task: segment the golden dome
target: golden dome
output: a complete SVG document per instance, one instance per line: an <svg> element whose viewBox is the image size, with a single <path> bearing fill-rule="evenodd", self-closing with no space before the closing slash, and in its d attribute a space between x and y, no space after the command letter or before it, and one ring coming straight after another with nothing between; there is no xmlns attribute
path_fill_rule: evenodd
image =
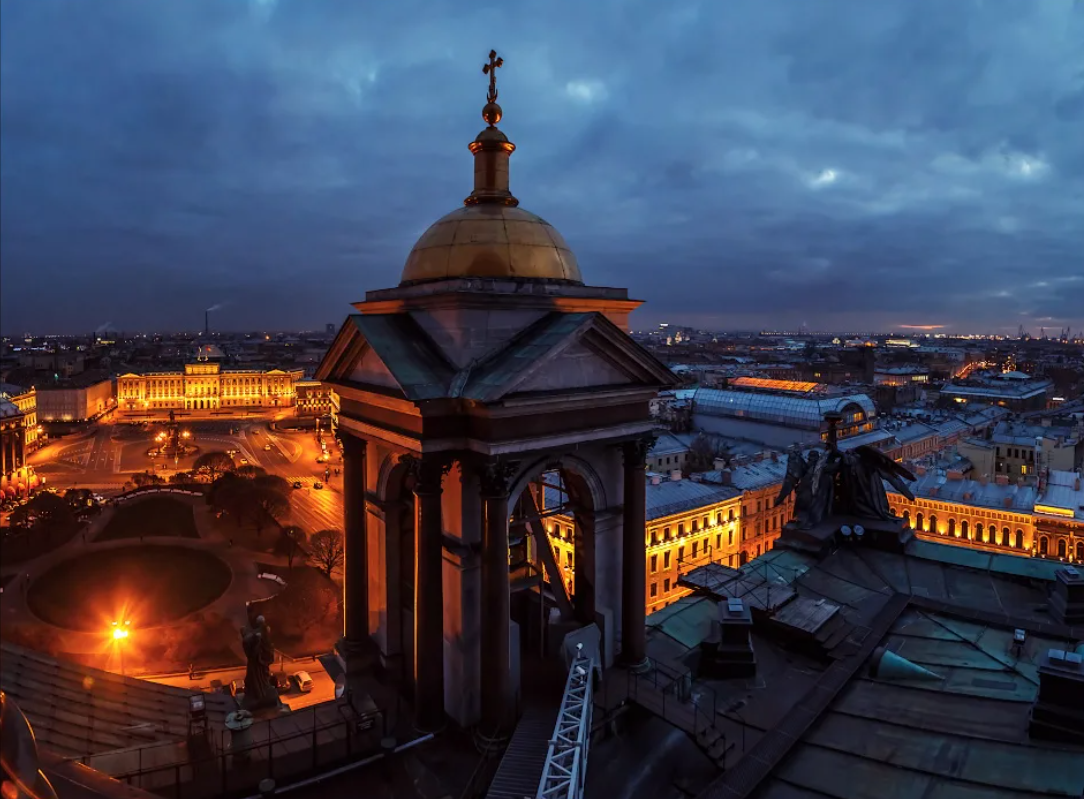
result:
<svg viewBox="0 0 1084 799"><path fill-rule="evenodd" d="M516 148L496 126L504 114L497 101L495 70L504 64L493 50L483 72L489 75L490 85L482 117L489 124L468 146L474 157L474 190L464 201L465 207L447 214L428 228L412 249L403 271L400 285L455 278L513 278L583 283L579 267L565 240L548 222L518 207L518 202L509 189L509 158Z"/></svg>
<svg viewBox="0 0 1084 799"><path fill-rule="evenodd" d="M463 277L546 279L582 283L582 277L575 257L558 231L543 219L519 207L493 203L477 203L451 212L429 227L412 249L402 274L402 284Z"/></svg>

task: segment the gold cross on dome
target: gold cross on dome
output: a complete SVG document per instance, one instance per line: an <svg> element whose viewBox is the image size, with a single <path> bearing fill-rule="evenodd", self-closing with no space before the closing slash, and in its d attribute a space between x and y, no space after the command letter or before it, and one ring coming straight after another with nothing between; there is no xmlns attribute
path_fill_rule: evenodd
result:
<svg viewBox="0 0 1084 799"><path fill-rule="evenodd" d="M498 96L496 85L496 69L503 66L503 58L498 57L495 50L491 50L489 57L489 63L483 66L483 74L488 74L490 82L486 100L490 103L495 103Z"/></svg>

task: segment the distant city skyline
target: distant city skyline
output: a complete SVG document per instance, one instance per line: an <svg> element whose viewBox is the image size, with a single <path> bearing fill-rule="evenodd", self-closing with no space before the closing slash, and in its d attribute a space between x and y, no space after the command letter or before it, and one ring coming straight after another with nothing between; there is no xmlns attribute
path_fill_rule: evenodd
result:
<svg viewBox="0 0 1084 799"><path fill-rule="evenodd" d="M1070 2L973 4L915 0L689 4L555 2L528 12L485 1L464 7L412 0L380 6L297 0L84 3L77 0L12 1L0 6L0 332L83 333L112 320L119 329L202 329L203 310L221 304L219 329L317 329L342 320L366 291L394 286L414 240L470 191L472 163L465 145L479 132L486 84L481 67L491 46L501 51L502 128L518 148L511 162L511 186L523 205L560 229L576 254L588 284L624 286L649 304L633 316L634 329L670 320L704 329L832 329L1014 334L1084 329L1084 81L1084 4Z"/></svg>

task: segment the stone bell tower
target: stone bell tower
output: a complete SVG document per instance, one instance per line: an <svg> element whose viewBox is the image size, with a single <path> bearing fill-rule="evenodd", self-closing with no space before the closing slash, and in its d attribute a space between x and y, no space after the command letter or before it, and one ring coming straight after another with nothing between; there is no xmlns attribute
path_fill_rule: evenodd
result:
<svg viewBox="0 0 1084 799"><path fill-rule="evenodd" d="M640 304L623 289L585 286L575 257L559 233L546 221L522 209L509 188L509 160L516 147L497 126L503 115L497 102L496 71L504 63L491 52L484 130L468 145L474 158L474 188L461 207L433 223L412 248L397 288L369 291L344 324L315 375L339 393L345 468L345 647L349 670L373 644L386 671L399 677L413 700L417 728L436 731L448 717L491 738L507 734L515 720L518 653L512 600L526 568L510 556L524 539L538 566L531 590L570 625L597 623L603 634L603 659L638 665L644 661L645 531L645 459L653 428L648 403L674 376L627 335L628 314ZM576 520L576 563L556 565L541 523L553 496Z"/></svg>

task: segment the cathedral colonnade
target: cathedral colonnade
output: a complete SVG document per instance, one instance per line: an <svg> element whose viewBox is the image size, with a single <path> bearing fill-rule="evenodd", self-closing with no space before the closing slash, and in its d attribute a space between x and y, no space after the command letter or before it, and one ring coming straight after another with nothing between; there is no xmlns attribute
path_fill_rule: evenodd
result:
<svg viewBox="0 0 1084 799"><path fill-rule="evenodd" d="M471 452L411 453L344 432L345 559L343 648L349 672L370 661L373 651L387 672L413 699L415 728L428 733L441 729L448 715L461 724L475 724L487 737L508 737L518 715L519 679L511 608L510 521L533 484L558 466L577 506L576 521L582 545L575 558L575 625L611 622L602 639L614 650L620 635L620 662L635 668L645 662L645 458L651 442L642 437L608 447L602 464L596 458L527 454L518 459L483 457ZM612 650L603 659L614 662Z"/></svg>

